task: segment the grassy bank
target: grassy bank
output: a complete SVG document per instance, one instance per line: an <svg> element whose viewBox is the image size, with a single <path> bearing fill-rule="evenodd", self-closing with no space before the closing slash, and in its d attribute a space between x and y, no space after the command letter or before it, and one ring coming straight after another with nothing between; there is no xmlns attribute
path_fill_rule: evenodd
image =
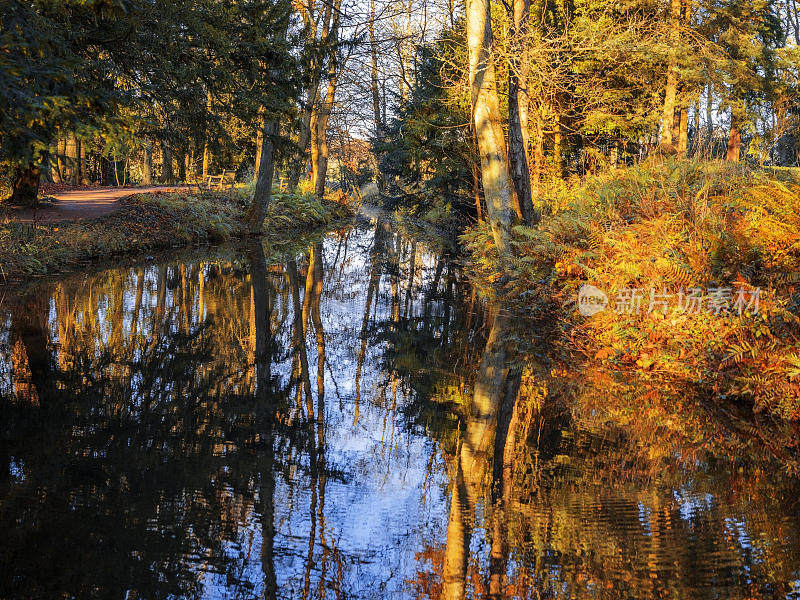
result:
<svg viewBox="0 0 800 600"><path fill-rule="evenodd" d="M513 234L514 258L501 266L486 227L475 227L463 236L476 282L485 290L525 313L555 315L561 325L565 350L573 359L582 361L587 372L602 373L598 387L630 396L632 411L670 402L673 407L695 402L744 407L787 423L800 423L800 187L790 172L761 172L722 163L658 161L612 172L548 192L542 200L544 216L538 228L516 227ZM589 318L578 313L576 302L581 287L591 284L608 294L609 308ZM640 311L630 310L632 290L641 293ZM692 290L702 290L700 305L687 301ZM740 292L748 304L736 305ZM759 292L758 309L750 303Z"/></svg>
<svg viewBox="0 0 800 600"><path fill-rule="evenodd" d="M248 200L246 192L232 194L208 192L204 193L165 193L136 195L122 200L118 211L110 216L84 221L33 225L10 221L0 224L0 282L15 283L31 278L76 268L88 262L107 259L114 256L205 243L218 243L248 235L244 221ZM322 227L349 216L351 212L342 197L332 197L320 202L310 195L276 194L273 198L265 225L265 233L270 234L292 229Z"/></svg>

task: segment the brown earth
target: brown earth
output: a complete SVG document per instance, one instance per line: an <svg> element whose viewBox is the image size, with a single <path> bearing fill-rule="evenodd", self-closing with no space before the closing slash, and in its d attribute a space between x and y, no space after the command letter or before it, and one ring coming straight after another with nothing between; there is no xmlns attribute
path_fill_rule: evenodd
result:
<svg viewBox="0 0 800 600"><path fill-rule="evenodd" d="M120 199L142 193L181 191L192 189L186 186L153 186L155 187L125 188L106 187L100 188L76 189L54 193L47 198L55 201L42 202L40 206L34 209L25 209L0 206L0 218L7 218L13 221L43 223L65 221L77 221L95 218L112 214L118 210Z"/></svg>

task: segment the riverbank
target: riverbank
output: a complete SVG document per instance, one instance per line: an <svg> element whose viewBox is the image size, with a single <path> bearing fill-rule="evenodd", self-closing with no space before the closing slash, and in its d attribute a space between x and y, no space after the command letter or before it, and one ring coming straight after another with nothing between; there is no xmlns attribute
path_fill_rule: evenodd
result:
<svg viewBox="0 0 800 600"><path fill-rule="evenodd" d="M738 165L684 161L654 161L555 189L542 198L543 218L537 227L517 226L513 232L513 258L501 265L486 226L477 226L462 236L474 281L486 292L525 314L550 314L561 322L565 350L589 372L602 373L597 384L631 397L631 411L668 406L674 415L678 406L697 401L742 406L785 423L800 424L800 188L792 172L755 171Z"/></svg>
<svg viewBox="0 0 800 600"><path fill-rule="evenodd" d="M12 285L37 277L75 269L93 261L104 260L116 256L209 243L220 243L249 235L245 222L248 200L244 193L208 192L159 192L135 195L119 200L119 208L114 213L94 219L73 222L23 223L12 221L0 222L0 282ZM274 194L265 225L265 233L295 229L321 227L350 217L353 213L343 197L331 197L320 203L310 195Z"/></svg>

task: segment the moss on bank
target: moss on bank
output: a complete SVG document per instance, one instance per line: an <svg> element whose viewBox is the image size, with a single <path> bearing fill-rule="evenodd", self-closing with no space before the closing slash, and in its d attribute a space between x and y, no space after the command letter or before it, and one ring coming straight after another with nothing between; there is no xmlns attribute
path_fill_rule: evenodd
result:
<svg viewBox="0 0 800 600"><path fill-rule="evenodd" d="M477 284L523 313L553 313L561 324L565 349L577 361L602 374L606 394L628 394L636 411L659 404L676 407L691 402L737 404L786 422L800 423L800 189L793 172L757 171L736 165L682 161L653 161L553 190L543 200L545 215L539 227L515 227L512 262L501 267L486 226L475 227L463 236ZM588 283L608 294L609 309L589 318L581 315L575 306L580 288ZM735 304L741 289L749 302L760 289L760 307L742 306L741 316ZM691 289L701 290L707 299L699 311L686 304ZM641 292L639 311L630 306L631 291ZM720 289L728 306L719 309ZM684 311L679 308L682 293Z"/></svg>
<svg viewBox="0 0 800 600"><path fill-rule="evenodd" d="M119 210L111 215L91 220L33 225L11 221L0 223L0 282L15 283L33 277L69 270L91 261L102 260L121 255L205 243L219 243L248 235L244 220L247 207L246 194L207 193L155 193L135 195L121 200ZM342 197L328 198L323 203L310 196L278 193L273 199L265 225L265 233L301 228L323 227L353 214Z"/></svg>

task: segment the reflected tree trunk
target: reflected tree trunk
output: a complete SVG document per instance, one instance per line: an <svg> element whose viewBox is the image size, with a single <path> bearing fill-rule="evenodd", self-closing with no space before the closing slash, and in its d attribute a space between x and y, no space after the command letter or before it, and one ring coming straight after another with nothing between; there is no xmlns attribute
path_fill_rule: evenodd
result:
<svg viewBox="0 0 800 600"><path fill-rule="evenodd" d="M12 381L14 392L18 399L37 406L42 399L42 393L51 380L51 363L48 343L49 297L36 295L27 297L12 317L11 333L12 355Z"/></svg>
<svg viewBox="0 0 800 600"><path fill-rule="evenodd" d="M292 260L287 263L287 275L291 292L294 316L293 333L292 337L294 358L299 366L298 381L298 396L302 395L300 390L304 390L309 419L313 417L314 412L310 381L308 360L306 343L305 326L303 322L303 307L300 299L298 270L296 261Z"/></svg>
<svg viewBox="0 0 800 600"><path fill-rule="evenodd" d="M369 323L369 317L373 301L378 296L381 273L380 267L385 249L386 239L386 232L383 221L378 220L375 228L373 246L370 256L370 279L368 285L366 303L362 320L360 339L361 345L358 357L355 381L355 391L356 395L355 406L354 424L358 422L360 414L360 383L368 342L367 332Z"/></svg>
<svg viewBox="0 0 800 600"><path fill-rule="evenodd" d="M260 432L265 450L261 470L259 495L261 511L261 563L264 580L264 598L271 600L277 597L278 588L274 560L275 519L274 502L275 485L274 466L274 431L275 409L271 386L272 382L271 366L273 345L270 325L273 305L266 262L262 245L257 243L250 254L252 285L253 323L254 331L255 383L254 392L258 413L264 415Z"/></svg>
<svg viewBox="0 0 800 600"><path fill-rule="evenodd" d="M458 456L453 487L445 553L442 597L448 600L465 599L467 562L475 508L483 495L490 471L492 449L495 453L495 460L504 462L504 452L499 454L497 447L507 448L511 419L519 385L519 376L509 377L509 350L507 341L510 328L507 316L496 310L496 316L482 358L474 388L472 402ZM503 528L498 533L497 547L492 548L493 572L504 572L507 553ZM493 480L500 474L501 482L492 481L492 490L502 490L502 466L492 468ZM502 576L496 575L496 588L502 587Z"/></svg>

